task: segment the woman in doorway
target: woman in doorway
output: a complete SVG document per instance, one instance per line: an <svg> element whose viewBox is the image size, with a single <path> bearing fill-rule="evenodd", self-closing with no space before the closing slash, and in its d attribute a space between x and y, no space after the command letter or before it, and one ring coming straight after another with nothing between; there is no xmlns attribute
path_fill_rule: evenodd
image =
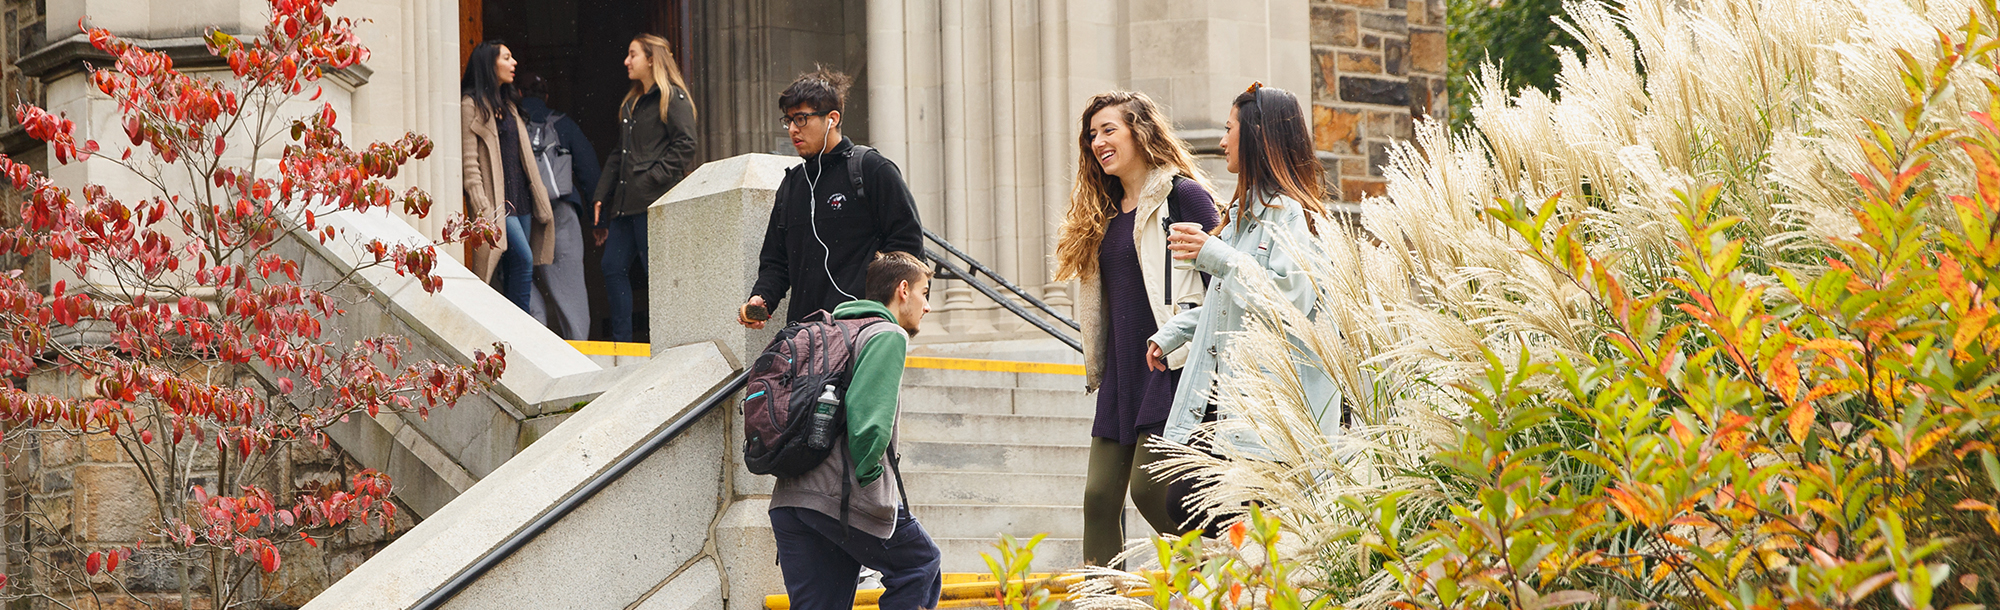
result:
<svg viewBox="0 0 2000 610"><path fill-rule="evenodd" d="M484 41L471 52L461 80L461 111L463 154L463 183L468 214L473 219L494 222L502 231L498 243L472 245L469 266L525 312L530 308L534 265L549 263L553 255L553 234L546 229L554 217L534 162L533 153L524 136L526 129L517 106L518 93L513 85L516 63L510 49L501 40Z"/></svg>
<svg viewBox="0 0 2000 610"><path fill-rule="evenodd" d="M1167 509L1167 487L1144 468L1162 457L1145 446L1162 431L1187 352L1174 350L1168 369L1148 370L1144 360L1147 338L1181 308L1201 303L1203 278L1169 260L1167 225L1182 221L1206 231L1218 225L1218 213L1204 176L1156 103L1140 92L1111 92L1093 96L1082 114L1078 174L1058 246L1058 280L1082 279L1077 309L1085 346L1086 388L1098 391L1084 498L1084 553L1087 564L1105 566L1121 551L1124 539L1123 510L1128 490L1138 511L1158 533L1180 532Z"/></svg>
<svg viewBox="0 0 2000 610"><path fill-rule="evenodd" d="M648 252L645 209L680 182L693 164L696 142L693 134L696 110L676 62L664 38L644 33L631 40L623 65L632 84L620 107L621 130L618 148L608 157L593 202L593 238L604 249L601 264L611 316L609 333L614 342L634 342L632 270L644 273Z"/></svg>
<svg viewBox="0 0 2000 610"><path fill-rule="evenodd" d="M1150 337L1146 355L1149 368L1161 372L1169 367L1169 355L1186 346L1192 356L1184 367L1163 434L1168 441L1205 448L1225 442L1251 456L1263 453L1262 446L1250 431L1233 431L1216 438L1195 438L1198 425L1219 417L1210 396L1224 366L1218 354L1227 352L1231 335L1244 329L1254 301L1247 283L1256 273L1271 281L1283 300L1312 316L1319 296L1301 260L1321 255L1315 244L1319 224L1326 222L1321 166L1313 154L1310 127L1296 97L1286 91L1257 84L1233 100L1222 143L1228 170L1238 176L1236 191L1219 229L1205 232L1178 227L1169 240L1174 259L1192 261L1194 268L1213 277L1202 306L1179 313ZM1340 396L1327 372L1299 363L1297 372L1308 406L1323 431L1337 432L1341 415ZM1190 511L1186 497L1207 484L1183 477L1172 482L1176 521L1213 533L1225 516ZM1305 350L1294 337L1294 349Z"/></svg>

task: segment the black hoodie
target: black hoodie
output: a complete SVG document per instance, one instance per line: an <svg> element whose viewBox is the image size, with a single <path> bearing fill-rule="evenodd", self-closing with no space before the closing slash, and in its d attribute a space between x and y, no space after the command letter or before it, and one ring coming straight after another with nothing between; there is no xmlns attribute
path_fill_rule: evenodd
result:
<svg viewBox="0 0 2000 610"><path fill-rule="evenodd" d="M854 144L844 136L837 146L790 169L778 188L761 253L758 275L752 294L761 297L773 311L789 290L793 296L785 320L789 325L818 310L833 311L840 303L863 298L866 269L877 251L904 251L922 258L922 232L914 200L896 165L879 154L865 154L860 160L867 198L857 197L848 166Z"/></svg>

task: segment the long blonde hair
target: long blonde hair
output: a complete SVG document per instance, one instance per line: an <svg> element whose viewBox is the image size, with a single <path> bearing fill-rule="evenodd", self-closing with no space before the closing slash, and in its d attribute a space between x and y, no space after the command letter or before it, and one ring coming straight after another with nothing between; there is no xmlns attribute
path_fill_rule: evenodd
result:
<svg viewBox="0 0 2000 610"><path fill-rule="evenodd" d="M666 85L679 89L688 98L691 114L696 114L691 92L687 87L666 39L660 36L642 33L634 37L633 42L640 44L642 51L648 59L654 78L655 85L662 87L659 117L662 123L667 123L672 92ZM645 84L635 80L621 104L620 118L628 118L637 99L646 93Z"/></svg>
<svg viewBox="0 0 2000 610"><path fill-rule="evenodd" d="M1120 179L1105 173L1091 149L1091 118L1106 107L1122 107L1125 121L1144 154L1148 167L1170 167L1183 177L1194 180L1212 192L1207 176L1196 165L1188 146L1174 134L1170 121L1158 105L1142 92L1112 91L1092 96L1080 119L1078 169L1068 211L1061 226L1057 254L1056 280L1094 279L1098 272L1100 247L1109 221L1118 215L1125 193Z"/></svg>

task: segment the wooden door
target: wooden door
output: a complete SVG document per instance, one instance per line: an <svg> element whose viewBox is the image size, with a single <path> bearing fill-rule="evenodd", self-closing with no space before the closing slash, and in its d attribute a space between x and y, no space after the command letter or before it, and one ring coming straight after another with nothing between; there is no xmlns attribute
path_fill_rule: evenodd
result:
<svg viewBox="0 0 2000 610"><path fill-rule="evenodd" d="M484 38L483 13L484 9L483 0L459 0L459 38L461 45L461 70L469 58L469 54Z"/></svg>

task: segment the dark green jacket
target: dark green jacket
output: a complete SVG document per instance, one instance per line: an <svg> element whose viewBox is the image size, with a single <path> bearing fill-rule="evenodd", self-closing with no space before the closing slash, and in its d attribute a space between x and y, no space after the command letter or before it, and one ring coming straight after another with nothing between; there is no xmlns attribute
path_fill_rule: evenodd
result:
<svg viewBox="0 0 2000 610"><path fill-rule="evenodd" d="M666 121L660 119L661 88L656 86L633 102L633 106L621 112L620 143L606 160L593 200L603 203L601 222L622 216L644 213L646 208L679 183L693 167L696 146L694 108L685 91L669 86L672 93Z"/></svg>

